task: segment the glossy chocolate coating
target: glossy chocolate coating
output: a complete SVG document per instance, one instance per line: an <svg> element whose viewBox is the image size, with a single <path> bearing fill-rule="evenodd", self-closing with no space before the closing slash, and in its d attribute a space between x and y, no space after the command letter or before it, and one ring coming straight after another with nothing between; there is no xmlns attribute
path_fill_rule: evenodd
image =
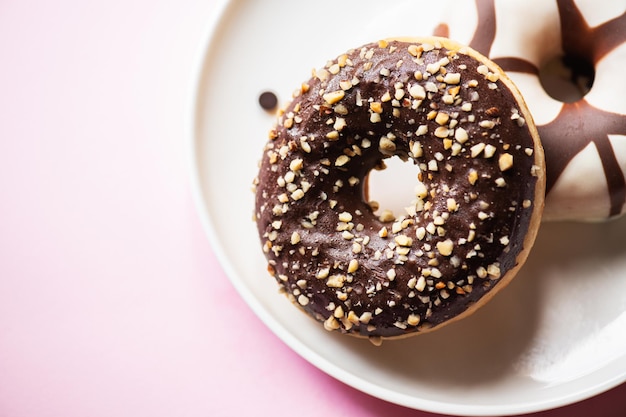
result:
<svg viewBox="0 0 626 417"><path fill-rule="evenodd" d="M394 337L429 329L464 313L489 293L519 261L535 211L537 189L542 178L542 155L533 136L532 120L495 71L462 51L450 50L450 44L422 44L396 41L382 42L350 51L327 64L306 82L282 115L265 148L256 184L256 219L269 270L292 301L330 329L370 337ZM366 200L365 179L368 173L393 154L419 165L424 186L406 214L392 219L377 218Z"/></svg>

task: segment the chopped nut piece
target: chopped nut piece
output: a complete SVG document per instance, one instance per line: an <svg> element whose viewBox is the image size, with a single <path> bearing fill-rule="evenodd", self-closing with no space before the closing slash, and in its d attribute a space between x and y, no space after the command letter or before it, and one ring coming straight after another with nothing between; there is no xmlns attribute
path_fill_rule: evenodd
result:
<svg viewBox="0 0 626 417"><path fill-rule="evenodd" d="M489 72L489 70L487 66L485 65L479 65L476 69L479 74L486 76Z"/></svg>
<svg viewBox="0 0 626 417"><path fill-rule="evenodd" d="M309 302L309 298L302 294L298 296L298 303L303 306L306 306Z"/></svg>
<svg viewBox="0 0 626 417"><path fill-rule="evenodd" d="M394 142L388 138L386 137L382 137L379 143L379 150L384 154L389 155L393 154L396 150L396 146Z"/></svg>
<svg viewBox="0 0 626 417"><path fill-rule="evenodd" d="M342 232L342 238L346 240L351 240L355 237L354 234L346 230Z"/></svg>
<svg viewBox="0 0 626 417"><path fill-rule="evenodd" d="M379 114L383 112L383 110L381 102L379 102L373 101L375 102L371 102L369 108L374 112Z"/></svg>
<svg viewBox="0 0 626 417"><path fill-rule="evenodd" d="M370 122L373 123L378 123L382 121L381 117L379 113L373 112L370 116Z"/></svg>
<svg viewBox="0 0 626 417"><path fill-rule="evenodd" d="M481 212L478 213L477 217L481 220L485 220L489 218L490 217L489 214L486 213L481 211Z"/></svg>
<svg viewBox="0 0 626 417"><path fill-rule="evenodd" d="M348 222L352 221L353 217L351 213L347 212L343 212L339 214L339 220L343 222Z"/></svg>
<svg viewBox="0 0 626 417"><path fill-rule="evenodd" d="M495 128L495 122L491 120L484 120L479 123L479 126L488 129L492 129L494 126Z"/></svg>
<svg viewBox="0 0 626 417"><path fill-rule="evenodd" d="M422 47L414 44L410 45L409 44L408 51L412 56L418 58L420 57L423 50Z"/></svg>
<svg viewBox="0 0 626 417"><path fill-rule="evenodd" d="M413 84L409 89L409 95L413 98L420 100L422 100L426 98L426 92L424 88L419 84Z"/></svg>
<svg viewBox="0 0 626 417"><path fill-rule="evenodd" d="M337 117L333 126L334 129L338 131L341 131L345 126L346 128L347 124L344 118L338 117Z"/></svg>
<svg viewBox="0 0 626 417"><path fill-rule="evenodd" d="M388 210L384 210L379 217L379 220L382 222L389 222L395 220L395 217L392 211Z"/></svg>
<svg viewBox="0 0 626 417"><path fill-rule="evenodd" d="M491 107L486 110L485 109L485 114L492 117L496 117L500 115L500 111L499 108L495 107Z"/></svg>
<svg viewBox="0 0 626 417"><path fill-rule="evenodd" d="M412 154L414 158L419 158L423 156L423 150L420 141L410 142L410 149Z"/></svg>
<svg viewBox="0 0 626 417"><path fill-rule="evenodd" d="M500 268L498 264L494 263L495 264L490 264L487 268L487 272L488 276L494 279L500 278L501 274L501 272Z"/></svg>
<svg viewBox="0 0 626 417"><path fill-rule="evenodd" d="M450 117L449 114L441 112L438 112L436 117L435 120L439 125L445 125L448 121Z"/></svg>
<svg viewBox="0 0 626 417"><path fill-rule="evenodd" d="M301 147L306 153L310 153L312 149L309 143L305 140L306 138L305 139L301 139Z"/></svg>
<svg viewBox="0 0 626 417"><path fill-rule="evenodd" d="M446 202L447 202L447 207L450 212L454 212L458 210L458 204L455 199L451 198L448 198Z"/></svg>
<svg viewBox="0 0 626 417"><path fill-rule="evenodd" d="M330 139L331 140L337 140L339 137L339 132L336 130L332 130L334 131L331 131L326 134L326 138Z"/></svg>
<svg viewBox="0 0 626 417"><path fill-rule="evenodd" d="M299 200L304 197L304 191L301 189L296 189L295 191L291 193L291 198L294 200Z"/></svg>
<svg viewBox="0 0 626 417"><path fill-rule="evenodd" d="M470 153L472 158L476 158L477 157L482 153L486 146L486 144L484 143L478 143L470 148Z"/></svg>
<svg viewBox="0 0 626 417"><path fill-rule="evenodd" d="M444 77L444 83L449 84L458 84L460 83L461 75L460 73L447 73Z"/></svg>
<svg viewBox="0 0 626 417"><path fill-rule="evenodd" d="M449 129L443 126L438 126L434 133L436 137L441 138L446 138L449 134Z"/></svg>
<svg viewBox="0 0 626 417"><path fill-rule="evenodd" d="M455 130L455 138L458 142L462 144L466 142L469 138L467 131L461 127L460 127Z"/></svg>
<svg viewBox="0 0 626 417"><path fill-rule="evenodd" d="M417 281L415 288L417 290L421 292L426 288L426 279L424 276L420 276Z"/></svg>
<svg viewBox="0 0 626 417"><path fill-rule="evenodd" d="M407 323L411 326L417 326L420 322L420 318L418 315L414 314L410 314L407 319Z"/></svg>
<svg viewBox="0 0 626 417"><path fill-rule="evenodd" d="M288 183L292 183L295 179L295 173L292 171L288 171L283 178L285 183L290 184Z"/></svg>
<svg viewBox="0 0 626 417"><path fill-rule="evenodd" d="M440 64L438 63L431 63L427 65L426 69L430 74L435 75L440 69Z"/></svg>
<svg viewBox="0 0 626 417"><path fill-rule="evenodd" d="M405 235L399 235L395 237L395 241L399 246L403 246L407 247L412 245L412 243L413 243L411 238Z"/></svg>
<svg viewBox="0 0 626 417"><path fill-rule="evenodd" d="M531 168L531 175L536 177L540 175L541 169L539 166L535 165L534 164Z"/></svg>
<svg viewBox="0 0 626 417"><path fill-rule="evenodd" d="M454 246L454 242L450 239L446 239L445 241L441 241L437 243L436 247L440 254L444 256L450 256L452 253Z"/></svg>
<svg viewBox="0 0 626 417"><path fill-rule="evenodd" d="M335 166L343 166L349 162L351 158L346 155L340 155L336 160L335 162Z"/></svg>
<svg viewBox="0 0 626 417"><path fill-rule="evenodd" d="M507 153L502 153L504 154L501 154L498 161L499 167L501 171L505 171L513 167L513 157L511 154Z"/></svg>
<svg viewBox="0 0 626 417"><path fill-rule="evenodd" d="M336 91L330 92L323 95L323 99L329 104L334 104L338 102L344 98L345 94L346 93L342 90L338 90Z"/></svg>
<svg viewBox="0 0 626 417"><path fill-rule="evenodd" d="M347 316L347 319L352 323L355 325L359 325L360 323L360 322L359 318L354 311L350 310Z"/></svg>
<svg viewBox="0 0 626 417"><path fill-rule="evenodd" d="M499 75L497 73L493 73L491 72L487 74L486 78L490 81L495 83L499 79Z"/></svg>
<svg viewBox="0 0 626 417"><path fill-rule="evenodd" d="M483 267L481 266L477 268L476 272L478 277L483 279L487 277L487 270Z"/></svg>
<svg viewBox="0 0 626 417"><path fill-rule="evenodd" d="M344 282L346 281L346 276L341 274L336 274L328 277L328 279L326 283L327 286L333 288L340 288L344 286Z"/></svg>
<svg viewBox="0 0 626 417"><path fill-rule="evenodd" d="M324 279L328 277L330 272L330 268L324 268L320 270L319 270L317 274L316 273L316 278L320 279Z"/></svg>
<svg viewBox="0 0 626 417"><path fill-rule="evenodd" d="M348 273L353 273L357 271L359 267L359 263L356 259L352 259L349 264L348 269Z"/></svg>
<svg viewBox="0 0 626 417"><path fill-rule="evenodd" d="M363 312L359 317L359 321L364 324L368 324L373 316L371 312Z"/></svg>
<svg viewBox="0 0 626 417"><path fill-rule="evenodd" d="M487 144L484 150L484 156L485 158L489 158L493 157L497 149L496 147L490 144Z"/></svg>
<svg viewBox="0 0 626 417"><path fill-rule="evenodd" d="M468 181L469 181L471 185L475 185L478 179L478 174L476 170L472 169L471 169L468 175Z"/></svg>
<svg viewBox="0 0 626 417"><path fill-rule="evenodd" d="M302 169L303 165L303 160L301 159L295 159L291 161L290 165L290 169L293 171L298 171Z"/></svg>
<svg viewBox="0 0 626 417"><path fill-rule="evenodd" d="M336 318L331 315L332 316L329 316L327 320L324 321L324 328L329 331L337 330L341 327L339 322Z"/></svg>

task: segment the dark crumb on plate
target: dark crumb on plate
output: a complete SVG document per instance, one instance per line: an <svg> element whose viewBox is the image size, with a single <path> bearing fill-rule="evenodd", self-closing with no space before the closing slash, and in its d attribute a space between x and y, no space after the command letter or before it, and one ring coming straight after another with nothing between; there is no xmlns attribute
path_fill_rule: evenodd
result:
<svg viewBox="0 0 626 417"><path fill-rule="evenodd" d="M264 91L266 92L261 93L258 100L261 107L265 110L270 111L275 109L277 105L278 101L277 97L274 93L269 91Z"/></svg>

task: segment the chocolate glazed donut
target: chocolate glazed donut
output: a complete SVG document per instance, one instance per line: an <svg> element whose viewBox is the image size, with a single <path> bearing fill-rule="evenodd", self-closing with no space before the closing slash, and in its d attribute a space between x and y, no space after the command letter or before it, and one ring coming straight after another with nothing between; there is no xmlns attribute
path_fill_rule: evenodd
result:
<svg viewBox="0 0 626 417"><path fill-rule="evenodd" d="M385 40L354 49L329 62L302 85L282 113L265 146L256 183L255 214L259 235L270 273L290 300L329 330L370 338L373 342L421 333L470 314L509 282L525 260L534 241L543 208L545 185L543 152L531 117L517 90L497 66L473 50L442 38ZM366 176L392 155L419 166L416 196L403 215L378 217L367 200Z"/></svg>

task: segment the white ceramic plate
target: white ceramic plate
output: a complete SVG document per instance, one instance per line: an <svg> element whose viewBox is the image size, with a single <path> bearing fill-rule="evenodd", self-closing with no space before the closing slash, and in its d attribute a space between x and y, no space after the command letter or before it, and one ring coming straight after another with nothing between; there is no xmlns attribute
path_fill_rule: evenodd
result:
<svg viewBox="0 0 626 417"><path fill-rule="evenodd" d="M473 316L438 331L401 341L387 342L378 348L365 341L330 333L296 310L277 290L276 284L268 275L254 226L251 185L273 117L258 107L258 94L267 89L275 91L283 102L316 68L348 48L389 36L430 34L439 17L430 2L401 1L387 2L358 0L302 2L237 0L223 3L203 48L194 97L191 126L193 178L199 210L213 246L234 285L256 313L284 342L321 370L358 389L391 402L421 410L458 415L491 415L514 414L543 410L585 399L626 381L626 219L605 224L544 224L529 260L513 283ZM378 197L382 202L393 197L384 186Z"/></svg>

